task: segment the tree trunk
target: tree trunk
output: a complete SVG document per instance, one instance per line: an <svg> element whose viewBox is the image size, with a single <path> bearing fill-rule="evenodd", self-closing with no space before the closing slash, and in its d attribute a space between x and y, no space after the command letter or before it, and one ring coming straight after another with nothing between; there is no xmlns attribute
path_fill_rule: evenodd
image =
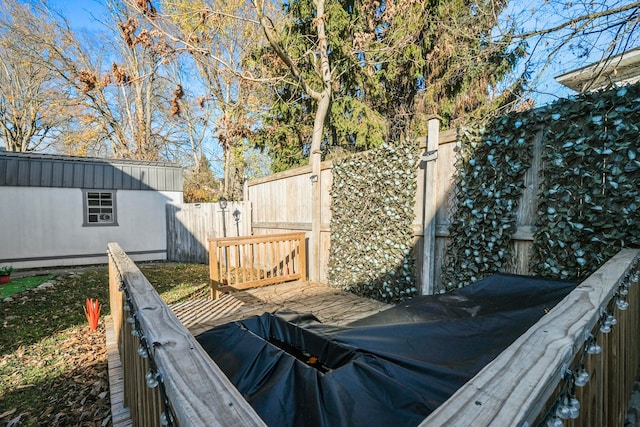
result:
<svg viewBox="0 0 640 427"><path fill-rule="evenodd" d="M332 92L331 82L332 74L328 56L328 41L325 30L325 0L315 0L317 15L316 23L318 38L318 47L320 57L323 86L319 96L314 97L318 102L314 124L311 149L311 157L312 173L316 178L312 185L312 230L309 248L309 280L314 281L320 281L320 271L321 265L320 261L321 249L321 210L322 206L321 201L322 186L321 169L321 147L324 131L324 126L329 110Z"/></svg>
<svg viewBox="0 0 640 427"><path fill-rule="evenodd" d="M260 23L271 46L280 59L284 62L307 94L317 102L317 107L311 144L310 162L312 167L312 175L315 175L315 180L312 180L312 228L309 245L309 281L320 281L320 238L321 216L321 175L320 171L321 155L321 146L324 130L324 126L329 110L332 93L332 74L328 54L328 40L326 35L325 18L325 0L313 0L316 7L316 17L315 22L318 40L318 46L317 53L320 58L320 69L323 88L319 91L313 89L304 79L296 64L279 43L273 25L264 14L264 0L252 0L258 16Z"/></svg>

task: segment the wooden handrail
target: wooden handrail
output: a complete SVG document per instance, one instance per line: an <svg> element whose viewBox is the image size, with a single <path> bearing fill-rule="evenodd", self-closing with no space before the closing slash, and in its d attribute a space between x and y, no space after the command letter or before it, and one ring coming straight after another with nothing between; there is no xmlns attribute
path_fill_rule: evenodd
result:
<svg viewBox="0 0 640 427"><path fill-rule="evenodd" d="M243 237L209 239L211 298L216 299L223 292L246 289L294 280L306 280L306 233L293 233Z"/></svg>
<svg viewBox="0 0 640 427"><path fill-rule="evenodd" d="M264 423L215 363L164 302L149 282L118 244L112 243L108 244L109 265L110 303L112 317L125 379L125 406L129 406L134 426L161 426L160 413L171 414L175 425L183 426L264 426ZM160 384L153 388L149 388L145 377L148 371L159 373ZM148 350L148 357L143 357L137 352L141 345Z"/></svg>
<svg viewBox="0 0 640 427"><path fill-rule="evenodd" d="M627 298L630 304L628 310L622 311L616 308L614 296L623 282L630 280L631 272L636 270L640 254L639 249L623 249L583 282L555 307L420 424L422 426L532 426L544 416L557 393L567 369L575 365L577 358L584 354L585 338L592 333L602 347L602 355L586 355L584 366L595 380L579 390L576 396L583 399L582 415L571 425L622 425L634 378L638 371L640 340L638 333L640 310L637 276L633 278ZM596 328L601 322L603 310L615 313L619 323L610 334L603 334Z"/></svg>

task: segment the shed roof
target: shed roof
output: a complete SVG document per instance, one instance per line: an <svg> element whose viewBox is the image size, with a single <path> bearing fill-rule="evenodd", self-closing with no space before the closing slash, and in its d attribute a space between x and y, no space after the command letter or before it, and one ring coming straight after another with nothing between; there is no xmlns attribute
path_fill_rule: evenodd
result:
<svg viewBox="0 0 640 427"><path fill-rule="evenodd" d="M116 189L133 190L182 191L183 187L182 168L172 163L118 159L109 159L69 156L38 153L23 153L0 151L0 186L49 187L118 190Z"/></svg>

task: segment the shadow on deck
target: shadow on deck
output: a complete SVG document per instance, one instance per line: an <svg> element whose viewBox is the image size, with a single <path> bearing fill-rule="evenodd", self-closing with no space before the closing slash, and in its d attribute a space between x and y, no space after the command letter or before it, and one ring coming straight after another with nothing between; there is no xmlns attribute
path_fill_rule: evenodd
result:
<svg viewBox="0 0 640 427"><path fill-rule="evenodd" d="M215 300L205 299L194 300L175 304L170 307L177 317L194 336L221 324L239 320L252 316L284 309L304 313L310 313L317 317L321 322L336 325L343 325L390 308L391 305L370 299L357 296L321 283L295 281L225 294L220 298Z"/></svg>

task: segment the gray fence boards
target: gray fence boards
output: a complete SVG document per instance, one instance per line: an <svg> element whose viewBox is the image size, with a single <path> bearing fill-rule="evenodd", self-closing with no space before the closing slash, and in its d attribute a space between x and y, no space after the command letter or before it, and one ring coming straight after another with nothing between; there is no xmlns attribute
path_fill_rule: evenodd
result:
<svg viewBox="0 0 640 427"><path fill-rule="evenodd" d="M223 218L223 212L217 203L189 203L166 206L167 228L167 257L169 261L207 264L209 259L208 239L212 238L244 236L252 235L251 228L252 208L251 202L235 202L229 203L224 212L224 222ZM239 221L235 221L232 213L236 210L240 212Z"/></svg>
<svg viewBox="0 0 640 427"><path fill-rule="evenodd" d="M255 235L279 234L300 231L307 231L307 241L311 235L312 217L312 171L310 165L286 171L249 182L247 185L245 198L252 203L254 207L252 228ZM332 182L332 163L328 161L321 164L321 208L320 247L318 252L320 259L319 280L326 284L330 242L331 197L330 193Z"/></svg>

